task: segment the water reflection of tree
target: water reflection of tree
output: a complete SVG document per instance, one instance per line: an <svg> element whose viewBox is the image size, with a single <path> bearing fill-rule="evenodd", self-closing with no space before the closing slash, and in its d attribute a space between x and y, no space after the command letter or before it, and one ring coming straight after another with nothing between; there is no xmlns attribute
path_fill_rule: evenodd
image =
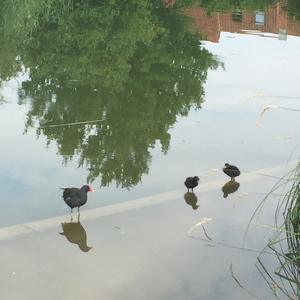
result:
<svg viewBox="0 0 300 300"><path fill-rule="evenodd" d="M296 20L300 20L300 4L299 0L288 0L283 3L286 3L286 8L290 16L296 19Z"/></svg>
<svg viewBox="0 0 300 300"><path fill-rule="evenodd" d="M185 116L192 107L201 107L204 93L202 85L206 79L207 69L217 67L218 63L207 50L199 46L199 37L185 30L185 17L161 6L149 7L148 2L124 1L109 3L103 7L97 4L82 4L78 1L78 7L67 11L58 18L46 18L41 20L39 27L34 30L30 37L30 42L23 45L18 52L19 59L28 71L31 78L23 84L20 102L30 104L26 128L37 126L37 133L45 135L49 143L54 140L57 144L59 154L63 155L65 163L72 159L75 155L79 155L79 166L86 166L89 171L88 181L92 181L101 175L101 185L107 185L114 180L123 187L131 187L139 182L143 173L147 173L151 158L150 149L159 141L164 153L168 151L170 139L168 131L176 121L177 116ZM92 124L52 127L48 125L95 120L102 118L102 122Z"/></svg>

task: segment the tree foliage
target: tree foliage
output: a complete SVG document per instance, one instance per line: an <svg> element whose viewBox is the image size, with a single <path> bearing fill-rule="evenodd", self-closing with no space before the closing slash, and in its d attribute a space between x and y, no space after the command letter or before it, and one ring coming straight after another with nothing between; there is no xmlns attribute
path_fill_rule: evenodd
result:
<svg viewBox="0 0 300 300"><path fill-rule="evenodd" d="M128 188L138 184L143 174L148 172L151 156L150 151L159 141L164 154L169 150L170 136L168 131L174 124L178 116L185 116L192 107L201 107L204 94L202 86L206 79L208 69L217 67L218 63L212 55L200 45L199 36L188 31L186 25L187 19L175 9L169 9L148 1L116 1L73 1L70 7L58 10L57 17L53 15L57 7L50 8L42 19L43 14L36 14L39 23L31 28L29 32L17 35L19 40L15 41L17 46L18 66L22 65L28 72L30 79L24 82L20 94L20 103L29 103L30 108L28 113L26 129L36 126L38 135L43 134L49 143L53 142L57 143L58 153L63 156L65 164L72 159L78 158L78 165L89 170L88 180L93 181L100 176L103 187L115 181L117 185ZM72 125L63 125L71 123L86 122L100 119L100 122ZM10 70L12 76L16 68L7 69L7 78Z"/></svg>
<svg viewBox="0 0 300 300"><path fill-rule="evenodd" d="M300 20L300 1L298 0L288 0L286 5L286 9L291 17L295 18L296 20Z"/></svg>

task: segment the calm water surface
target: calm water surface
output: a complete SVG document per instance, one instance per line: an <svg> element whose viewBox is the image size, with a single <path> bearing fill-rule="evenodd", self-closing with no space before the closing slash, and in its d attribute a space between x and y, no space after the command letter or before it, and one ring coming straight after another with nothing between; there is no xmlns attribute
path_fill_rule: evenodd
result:
<svg viewBox="0 0 300 300"><path fill-rule="evenodd" d="M272 292L259 276L255 263L259 251L263 249L273 231L261 225L254 229L245 241L245 230L255 208L276 181L270 177L249 178L259 169L265 169L266 175L281 176L273 168L298 159L300 122L299 111L300 30L299 11L295 10L292 0L288 7L267 1L237 10L230 6L231 10L219 12L208 3L206 8L188 5L183 2L152 5L130 1L126 4L108 3L100 7L96 4L72 4L58 5L55 1L47 8L30 0L27 7L17 8L7 5L2 10L0 64L0 136L1 140L0 171L1 201L0 224L1 228L28 222L39 222L44 219L68 215L69 209L62 200L60 187L75 186L91 183L95 189L83 211L120 203L168 192L182 190L182 195L171 202L107 217L93 219L79 225L61 227L60 223L42 232L3 240L1 259L4 270L0 277L6 284L3 299L38 299L43 293L44 299L79 299L85 295L89 299L120 299L166 299L273 299ZM197 193L199 207L188 206L184 199L184 178L198 174L203 185L212 183L213 188ZM240 186L232 187L227 198L223 197L222 187L229 179L221 172L225 161L237 165L242 169ZM187 231L203 217L212 218L208 232L197 229L193 239ZM81 288L72 289L72 282L64 277L81 271L88 278ZM276 201L266 206L260 223L272 225ZM43 285L58 275L58 279L43 292ZM31 245L31 241L43 251L34 258L37 249ZM242 285L232 271L236 270L243 280ZM15 280L20 281L24 276L28 279L17 287ZM34 293L30 288L36 280L38 288ZM157 273L157 290L152 290ZM90 243L93 248L87 250L86 237ZM102 278L101 286L92 277ZM67 240L57 233L64 230ZM42 269L38 266L40 261L46 260ZM12 16L17 16L17 22L12 23ZM277 264L270 259L270 268ZM75 267L71 261L80 259ZM81 243L80 247L66 243ZM60 265L65 256L65 268ZM28 257L28 266L24 259L24 254ZM46 258L52 257L53 265ZM246 252L238 248L251 249Z"/></svg>

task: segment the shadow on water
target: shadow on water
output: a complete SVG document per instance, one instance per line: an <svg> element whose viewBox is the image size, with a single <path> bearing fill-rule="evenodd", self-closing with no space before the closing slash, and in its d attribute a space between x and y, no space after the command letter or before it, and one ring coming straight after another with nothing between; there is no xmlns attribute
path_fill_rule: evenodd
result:
<svg viewBox="0 0 300 300"><path fill-rule="evenodd" d="M226 198L227 198L229 194L231 194L235 192L239 189L240 185L241 184L236 181L231 181L231 180L224 184L223 188L222 186L223 197Z"/></svg>
<svg viewBox="0 0 300 300"><path fill-rule="evenodd" d="M197 205L198 200L197 196L192 192L186 192L184 195L185 202L193 208L193 210L197 210L199 207L198 203Z"/></svg>
<svg viewBox="0 0 300 300"><path fill-rule="evenodd" d="M63 232L59 234L65 236L67 240L71 243L78 245L79 249L84 252L87 252L93 248L87 245L87 234L84 228L80 222L79 215L78 216L78 220L74 223L72 220L72 216L70 222L66 222L62 223L61 224L63 231Z"/></svg>
<svg viewBox="0 0 300 300"><path fill-rule="evenodd" d="M83 5L79 0L75 6L63 7L53 0L47 11L47 15L43 15L44 10L39 6L28 7L34 11L31 15L36 17L35 23L29 25L22 15L17 19L20 24L11 24L8 17L2 22L4 34L8 41L14 44L15 53L5 52L6 61L0 60L0 66L5 65L1 79L7 79L23 69L30 79L23 81L20 91L19 104L29 104L25 133L31 128L36 128L37 136L44 135L48 144L55 142L64 164L76 159L79 167L86 168L89 172L87 180L91 182L99 178L102 186L107 186L114 181L118 186L129 188L139 183L143 174L148 173L151 156L150 150L159 142L163 153L168 153L170 141L169 129L173 126L179 116L186 116L192 108L201 108L204 95L203 85L206 80L208 70L219 66L218 61L205 49L201 46L199 35L188 30L188 19L177 11L181 7L170 9L158 2L149 5L148 1L127 1L107 2L105 6L89 1ZM17 15L22 13L7 3L6 16L13 12ZM10 39L14 28L15 39ZM113 14L118 11L117 17Z"/></svg>

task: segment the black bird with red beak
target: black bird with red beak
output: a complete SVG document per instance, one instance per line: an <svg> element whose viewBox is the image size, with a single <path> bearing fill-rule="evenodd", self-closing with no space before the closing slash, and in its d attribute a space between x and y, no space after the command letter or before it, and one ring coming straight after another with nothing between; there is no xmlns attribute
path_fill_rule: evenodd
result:
<svg viewBox="0 0 300 300"><path fill-rule="evenodd" d="M72 187L73 188L61 188L63 191L63 198L65 202L71 209L71 214L73 210L73 208L77 207L79 213L79 208L84 205L87 201L87 194L88 192L92 192L94 191L92 187L89 185L85 185L80 188L81 189Z"/></svg>

